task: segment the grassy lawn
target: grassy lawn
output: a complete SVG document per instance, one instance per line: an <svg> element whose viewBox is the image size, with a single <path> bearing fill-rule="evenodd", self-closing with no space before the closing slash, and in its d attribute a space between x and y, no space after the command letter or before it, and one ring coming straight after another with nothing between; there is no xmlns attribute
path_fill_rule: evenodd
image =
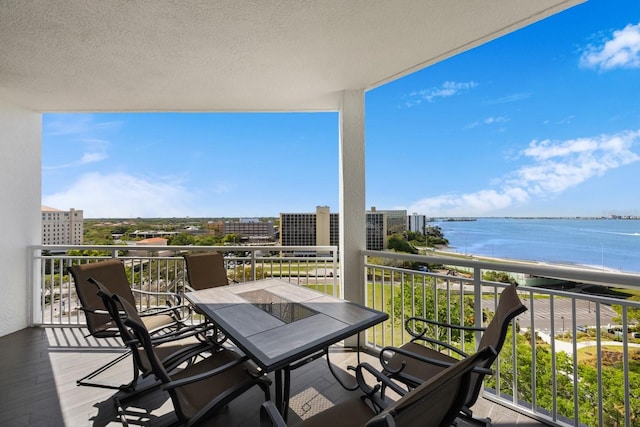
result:
<svg viewBox="0 0 640 427"><path fill-rule="evenodd" d="M578 350L578 364L584 363L593 367L597 367L598 357L602 360L603 367L622 367L623 359L623 346L611 346L605 345L600 347L602 350L600 355L597 354L597 346L585 347ZM629 349L630 358L629 362L630 372L640 373L640 350L636 348Z"/></svg>

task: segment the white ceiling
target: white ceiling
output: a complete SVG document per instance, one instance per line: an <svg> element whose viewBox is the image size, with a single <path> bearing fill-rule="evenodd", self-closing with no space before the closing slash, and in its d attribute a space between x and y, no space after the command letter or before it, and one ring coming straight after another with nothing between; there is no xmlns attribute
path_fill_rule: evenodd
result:
<svg viewBox="0 0 640 427"><path fill-rule="evenodd" d="M139 0L3 0L0 4L0 99L35 111L246 111L337 110L340 105L340 92L345 89L370 89L469 49L582 2L578 0Z"/></svg>

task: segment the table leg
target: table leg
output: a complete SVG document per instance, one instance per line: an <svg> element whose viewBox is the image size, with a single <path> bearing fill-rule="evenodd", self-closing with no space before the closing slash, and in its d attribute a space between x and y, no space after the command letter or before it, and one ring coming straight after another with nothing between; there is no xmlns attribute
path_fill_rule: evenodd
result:
<svg viewBox="0 0 640 427"><path fill-rule="evenodd" d="M276 406L282 415L283 400L282 379L282 370L279 369L275 371L275 400Z"/></svg>
<svg viewBox="0 0 640 427"><path fill-rule="evenodd" d="M290 390L290 366L285 366L287 367L275 371L275 393L276 405L286 423L288 417Z"/></svg>
<svg viewBox="0 0 640 427"><path fill-rule="evenodd" d="M283 400L283 417L286 423L288 419L289 402L290 396L290 367L287 365L284 369Z"/></svg>

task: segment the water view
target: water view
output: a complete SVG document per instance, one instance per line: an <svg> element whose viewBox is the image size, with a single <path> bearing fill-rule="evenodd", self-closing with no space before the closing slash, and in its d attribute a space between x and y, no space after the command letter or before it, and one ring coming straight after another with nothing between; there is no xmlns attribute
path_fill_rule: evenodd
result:
<svg viewBox="0 0 640 427"><path fill-rule="evenodd" d="M480 218L474 221L446 221L431 223L440 227L450 243L450 250L461 254L486 256L507 259L530 260L561 264L574 264L627 272L640 272L640 220L570 219L522 219L500 218Z"/></svg>

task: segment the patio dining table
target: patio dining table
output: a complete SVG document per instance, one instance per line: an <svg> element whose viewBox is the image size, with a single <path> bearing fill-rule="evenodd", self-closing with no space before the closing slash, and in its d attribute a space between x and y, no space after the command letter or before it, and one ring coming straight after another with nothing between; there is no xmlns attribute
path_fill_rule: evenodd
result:
<svg viewBox="0 0 640 427"><path fill-rule="evenodd" d="M388 319L387 314L280 279L266 279L253 282L218 287L186 293L185 298L196 306L198 310L218 326L221 332L266 372L275 372L275 402L283 417L287 417L290 389L290 372L293 366L316 357L319 352L327 352L328 347Z"/></svg>

